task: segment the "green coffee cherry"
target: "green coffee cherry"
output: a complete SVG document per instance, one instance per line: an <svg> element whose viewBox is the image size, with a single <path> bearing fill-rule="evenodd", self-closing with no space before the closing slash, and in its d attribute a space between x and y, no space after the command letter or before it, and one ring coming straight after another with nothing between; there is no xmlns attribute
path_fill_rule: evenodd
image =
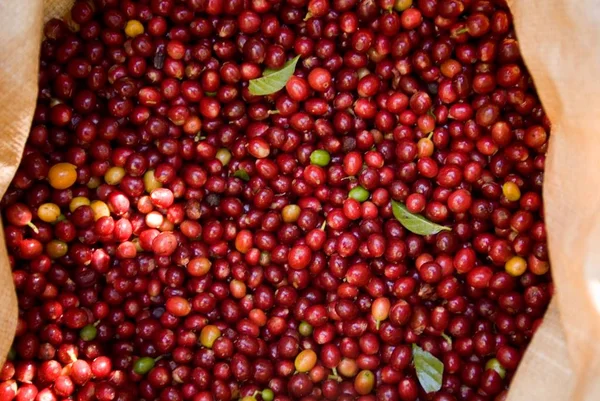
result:
<svg viewBox="0 0 600 401"><path fill-rule="evenodd" d="M313 331L313 327L308 323L304 321L302 321L299 326L299 332L302 336L306 337L311 335Z"/></svg>
<svg viewBox="0 0 600 401"><path fill-rule="evenodd" d="M310 156L311 165L312 164L317 165L323 167L328 165L331 159L330 155L327 151L320 149L317 150L313 151Z"/></svg>
<svg viewBox="0 0 600 401"><path fill-rule="evenodd" d="M265 401L272 401L274 398L274 392L270 389L267 388L267 389L262 390L261 395L262 399Z"/></svg>
<svg viewBox="0 0 600 401"><path fill-rule="evenodd" d="M150 371L154 366L156 361L152 358L148 357L143 357L136 360L134 364L133 369L135 373L140 375L144 375Z"/></svg>
<svg viewBox="0 0 600 401"><path fill-rule="evenodd" d="M355 199L357 201L362 203L368 199L370 195L368 191L361 186L357 186L350 190L349 195L348 193L349 198Z"/></svg>
<svg viewBox="0 0 600 401"><path fill-rule="evenodd" d="M93 325L87 325L81 329L80 334L80 338L85 341L91 341L95 339L97 335L97 328Z"/></svg>

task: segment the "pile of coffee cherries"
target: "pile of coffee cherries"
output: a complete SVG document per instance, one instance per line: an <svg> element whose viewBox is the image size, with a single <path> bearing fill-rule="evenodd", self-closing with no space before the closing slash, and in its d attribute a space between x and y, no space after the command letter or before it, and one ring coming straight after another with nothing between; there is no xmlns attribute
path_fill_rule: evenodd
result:
<svg viewBox="0 0 600 401"><path fill-rule="evenodd" d="M508 8L501 0L77 0L68 16L46 22L41 46L38 101L22 162L1 204L5 235L19 307L18 325L11 353L0 372L0 400L37 401L222 401L359 400L504 401L511 379L552 295L541 192L550 126L522 60Z"/></svg>

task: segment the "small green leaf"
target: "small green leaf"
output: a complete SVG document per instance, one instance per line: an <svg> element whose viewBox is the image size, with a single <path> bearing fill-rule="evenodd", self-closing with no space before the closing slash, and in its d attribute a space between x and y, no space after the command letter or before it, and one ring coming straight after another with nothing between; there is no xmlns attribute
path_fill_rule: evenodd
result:
<svg viewBox="0 0 600 401"><path fill-rule="evenodd" d="M244 169L240 169L236 171L235 170L234 177L239 178L245 181L249 181L250 178L247 172Z"/></svg>
<svg viewBox="0 0 600 401"><path fill-rule="evenodd" d="M442 362L431 354L414 343L412 347L413 355L413 362L419 382L426 393L436 392L440 390L442 386L442 381L444 366Z"/></svg>
<svg viewBox="0 0 600 401"><path fill-rule="evenodd" d="M276 71L270 70L265 70L262 77L255 79L249 81L249 90L251 94L257 96L264 95L268 95L276 92L283 88L293 74L300 56L296 56L295 58L287 62L282 69Z"/></svg>
<svg viewBox="0 0 600 401"><path fill-rule="evenodd" d="M422 216L415 214L409 212L404 205L398 202L392 201L392 208L394 217L407 229L412 232L419 235L425 235L436 234L442 231L451 231L450 227L440 225L433 223Z"/></svg>

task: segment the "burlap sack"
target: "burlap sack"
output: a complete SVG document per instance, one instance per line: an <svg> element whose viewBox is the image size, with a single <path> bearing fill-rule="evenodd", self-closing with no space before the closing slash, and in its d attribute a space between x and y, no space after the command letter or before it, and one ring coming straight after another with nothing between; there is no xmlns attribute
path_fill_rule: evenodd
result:
<svg viewBox="0 0 600 401"><path fill-rule="evenodd" d="M600 294L600 172L597 167L600 153L600 135L596 131L600 125L600 3L593 0L509 0L523 56L535 82L540 98L553 124L552 136L545 178L545 215L556 295L515 376L509 394L509 401L548 400L600 400L600 341ZM66 15L73 0L0 0L0 195L5 192L18 165L31 122L37 94L38 55L43 21L53 17ZM2 232L0 231L0 363L11 345L17 318L17 303Z"/></svg>

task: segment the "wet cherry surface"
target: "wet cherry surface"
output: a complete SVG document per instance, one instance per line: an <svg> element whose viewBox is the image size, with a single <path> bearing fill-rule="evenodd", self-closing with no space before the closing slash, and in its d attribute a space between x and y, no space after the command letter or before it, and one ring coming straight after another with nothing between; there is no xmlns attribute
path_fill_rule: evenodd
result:
<svg viewBox="0 0 600 401"><path fill-rule="evenodd" d="M38 101L23 161L2 201L5 236L19 303L18 327L11 353L0 373L0 400L199 401L378 400L501 401L553 294L541 195L550 126L522 60L507 5L498 0L77 0L67 21L48 20L41 48ZM444 363L439 392L426 393L415 372L411 344L416 344ZM281 67L300 55L293 76L274 93L258 97L249 88L249 81ZM392 202L449 229L421 236L408 231L392 214Z"/></svg>

